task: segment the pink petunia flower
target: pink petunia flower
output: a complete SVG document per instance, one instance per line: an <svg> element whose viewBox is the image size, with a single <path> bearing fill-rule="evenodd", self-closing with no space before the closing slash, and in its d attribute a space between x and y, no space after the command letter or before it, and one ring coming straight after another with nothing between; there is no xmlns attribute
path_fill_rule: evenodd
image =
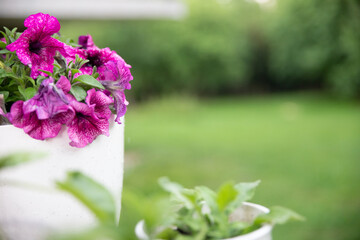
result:
<svg viewBox="0 0 360 240"><path fill-rule="evenodd" d="M103 74L99 76L98 80L102 83L106 90L110 91L114 99L114 105L117 115L115 121L121 124L120 118L125 115L127 108L128 102L126 99L124 92L125 89L131 89L130 81L134 79L130 71L131 65L126 64L124 60L119 60L117 61L110 61L104 64L104 68Z"/></svg>
<svg viewBox="0 0 360 240"><path fill-rule="evenodd" d="M93 67L96 66L100 77L106 78L104 75L107 70L106 64L109 62L115 62L120 61L124 62L127 68L131 68L131 66L125 63L122 57L119 56L116 52L109 49L110 48L105 48L101 49L96 46L93 41L91 35L84 36L79 36L79 43L80 47L76 48L66 45L65 46L67 56L66 58L68 62L75 60L76 55L83 59L89 60L89 62L84 65L81 69L82 74L86 74L93 75Z"/></svg>
<svg viewBox="0 0 360 240"><path fill-rule="evenodd" d="M68 135L71 141L70 144L71 146L80 148L84 147L94 141L96 137L103 134L109 137L109 123L108 119L98 118L95 113L95 105L88 106L87 104L75 101L71 101L71 105L75 111L75 116L71 122L67 124L68 128Z"/></svg>
<svg viewBox="0 0 360 240"><path fill-rule="evenodd" d="M60 30L60 24L56 18L47 14L39 13L30 16L25 20L24 24L27 28L16 41L7 46L8 51L15 51L20 61L31 68L31 77L36 78L40 74L45 75L37 70L44 70L52 72L53 70L54 57L58 51L65 56L66 54L63 43L56 39L51 37L52 35Z"/></svg>
<svg viewBox="0 0 360 240"><path fill-rule="evenodd" d="M68 105L69 101L65 94L69 89L69 84L70 84L66 78L62 76L55 86L53 78L50 78L43 81L36 95L32 98L24 102L19 100L12 105L10 112L7 116L9 120L15 127L22 128L27 134L36 139L42 140L50 138L56 137L61 129L62 125L68 123L74 117L75 113L71 106Z"/></svg>
<svg viewBox="0 0 360 240"><path fill-rule="evenodd" d="M96 89L92 89L88 91L87 92L86 103L90 106L94 106L94 111L96 116L100 119L104 119L108 120L110 117L112 113L110 109L109 110L109 105L113 103L114 102L112 98L108 96L103 92L99 91L94 90Z"/></svg>
<svg viewBox="0 0 360 240"><path fill-rule="evenodd" d="M99 49L95 48L92 48L84 50L84 53L85 59L89 60L89 62L83 66L80 70L85 74L92 74L93 67L96 66L97 68L97 72L99 73L99 77L103 75L106 68L105 64L110 61L124 61L116 52L111 50L108 48Z"/></svg>
<svg viewBox="0 0 360 240"><path fill-rule="evenodd" d="M73 115L73 113L70 108L68 112L62 112L52 118L44 119L39 119L36 112L31 112L27 114L24 113L24 101L17 101L12 105L10 113L9 112L8 117L9 121L16 127L21 128L25 131L24 132L31 136L32 138L40 140L56 137L61 129L63 124L62 123L66 119Z"/></svg>

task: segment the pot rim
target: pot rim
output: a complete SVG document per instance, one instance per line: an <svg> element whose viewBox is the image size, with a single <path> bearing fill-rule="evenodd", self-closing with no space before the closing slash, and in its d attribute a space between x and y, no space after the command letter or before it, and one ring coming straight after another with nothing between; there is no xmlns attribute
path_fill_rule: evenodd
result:
<svg viewBox="0 0 360 240"><path fill-rule="evenodd" d="M255 240L267 235L268 233L269 235L272 230L273 226L269 224L264 224L263 226L256 230L246 234L237 236L235 237L223 239L224 240ZM270 211L269 209L261 205L253 203L245 202L244 201L243 205L251 207L256 209L264 213L269 213Z"/></svg>

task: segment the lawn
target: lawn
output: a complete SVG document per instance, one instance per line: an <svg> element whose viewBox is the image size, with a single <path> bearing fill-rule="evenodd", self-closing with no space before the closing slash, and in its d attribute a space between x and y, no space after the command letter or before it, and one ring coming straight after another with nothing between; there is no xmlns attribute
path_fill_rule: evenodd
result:
<svg viewBox="0 0 360 240"><path fill-rule="evenodd" d="M338 240L360 239L360 193L359 189L360 175L360 104L356 102L335 100L315 93L302 93L249 97L206 99L198 99L186 97L173 97L154 100L139 104L131 104L127 113L125 127L126 163L121 228L126 240L135 239L132 233L135 223L143 217L150 218L155 214L155 200L160 190L157 183L158 177L165 176L186 186L205 185L215 189L224 182L231 180L236 182L262 180L253 202L268 206L279 205L288 207L295 210L307 218L306 222L298 222L276 227L273 233L274 240L311 240L315 239Z"/></svg>

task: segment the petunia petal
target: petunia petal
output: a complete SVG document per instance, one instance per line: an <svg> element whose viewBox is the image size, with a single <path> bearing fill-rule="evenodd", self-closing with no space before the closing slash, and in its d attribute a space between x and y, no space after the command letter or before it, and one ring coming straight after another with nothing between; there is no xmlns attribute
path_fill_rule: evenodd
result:
<svg viewBox="0 0 360 240"><path fill-rule="evenodd" d="M53 70L54 57L58 51L65 57L67 54L64 48L65 44L50 36L60 30L60 25L56 18L46 14L39 13L29 16L25 21L25 26L28 27L20 36L16 41L8 45L7 48L10 51L15 51L20 61L31 68L31 72L30 76L34 79L40 75L47 76L38 70L43 70L52 72Z"/></svg>
<svg viewBox="0 0 360 240"><path fill-rule="evenodd" d="M26 119L25 123L27 124L23 127L24 132L26 133L34 139L43 140L56 137L60 131L62 127L62 124L56 119L48 119L40 120L38 119L36 114L35 113L31 113Z"/></svg>
<svg viewBox="0 0 360 240"><path fill-rule="evenodd" d="M16 127L20 128L24 127L24 117L23 106L24 102L20 100L20 101L15 102L11 107L9 116L8 118L11 123Z"/></svg>
<svg viewBox="0 0 360 240"><path fill-rule="evenodd" d="M109 119L112 113L110 109L109 110L109 105L113 103L114 102L111 97L108 96L104 93L100 91L96 91L95 89L92 89L87 92L86 103L90 106L94 106L94 111L97 117L101 119Z"/></svg>
<svg viewBox="0 0 360 240"><path fill-rule="evenodd" d="M91 35L81 35L83 36L79 36L78 43L81 47L79 48L83 49L94 48L98 48L94 43Z"/></svg>
<svg viewBox="0 0 360 240"><path fill-rule="evenodd" d="M71 84L69 80L64 76L62 75L58 81L57 80L56 87L60 89L65 93L68 93L69 92L71 88Z"/></svg>
<svg viewBox="0 0 360 240"><path fill-rule="evenodd" d="M95 115L93 106L89 106L86 104L75 101L71 102L71 103L76 113L74 118L71 123L68 124L68 135L71 141L70 144L72 146L81 148L89 144L94 141L96 137L102 134L109 136L109 121L106 119L100 119Z"/></svg>
<svg viewBox="0 0 360 240"><path fill-rule="evenodd" d="M48 35L51 35L60 31L60 24L58 20L54 17L49 15L49 14L38 13L36 14L30 15L29 17L25 19L24 24L25 27L32 28L36 29L37 31L41 31Z"/></svg>
<svg viewBox="0 0 360 240"><path fill-rule="evenodd" d="M114 98L114 106L117 113L117 115L115 121L116 122L120 124L121 124L120 118L125 115L126 111L127 111L127 107L128 103L123 92L123 91L118 90L120 91L111 92Z"/></svg>

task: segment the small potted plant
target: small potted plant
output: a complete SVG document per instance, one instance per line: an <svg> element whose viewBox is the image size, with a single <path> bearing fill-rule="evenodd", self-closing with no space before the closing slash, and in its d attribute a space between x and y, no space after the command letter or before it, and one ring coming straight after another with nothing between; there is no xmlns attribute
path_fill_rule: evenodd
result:
<svg viewBox="0 0 360 240"><path fill-rule="evenodd" d="M159 180L161 186L167 191L171 193L172 206L172 210L164 214L165 217L161 225L148 230L144 221L138 223L135 230L136 234L140 240L150 240L154 239L161 240L221 240L271 240L271 232L274 224L281 224L291 220L303 220L302 216L288 209L281 207L273 207L269 209L265 207L255 204L246 202L252 198L259 181L248 183L226 183L216 192L204 186L199 186L192 189L183 188L180 184L169 181L166 177Z"/></svg>
<svg viewBox="0 0 360 240"><path fill-rule="evenodd" d="M15 168L4 169L0 177L0 223L16 223L18 233L21 234L21 223L34 223L46 226L50 229L71 229L93 224L94 218L74 200L66 195L54 190L54 181L64 176L67 170L77 169L87 174L107 187L116 199L117 212L114 221L119 218L123 168L124 140L124 116L128 103L125 97L124 91L131 88L130 82L133 78L130 71L131 66L127 64L121 56L108 48L100 48L95 45L90 35L80 36L77 43L59 36L60 24L55 17L47 14L37 13L26 18L24 24L26 28L22 33L4 28L0 41L0 151L1 155L22 151L38 151L47 153L47 157L41 160L25 164ZM27 187L19 187L18 181L26 183ZM29 190L29 186L36 186L35 190Z"/></svg>

